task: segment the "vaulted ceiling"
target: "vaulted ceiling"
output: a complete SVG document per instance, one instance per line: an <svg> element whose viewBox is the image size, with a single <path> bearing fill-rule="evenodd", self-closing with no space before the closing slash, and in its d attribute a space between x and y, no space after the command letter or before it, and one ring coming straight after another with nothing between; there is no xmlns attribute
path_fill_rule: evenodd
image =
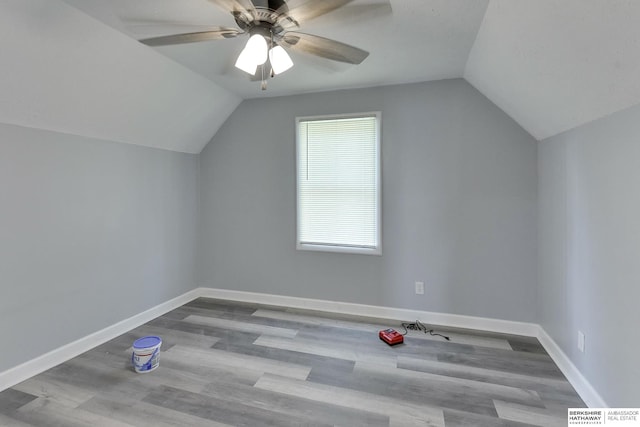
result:
<svg viewBox="0 0 640 427"><path fill-rule="evenodd" d="M197 154L243 99L463 77L539 140L546 138L640 103L640 1L630 0L354 0L346 6L306 23L300 31L335 39L370 51L370 55L361 65L347 65L291 52L295 67L269 81L266 92L232 64L246 42L246 37L152 48L139 43L138 39L175 33L206 30L214 26L236 26L233 17L208 0L6 0L0 3L0 93L0 122ZM311 0L288 0L290 6Z"/></svg>

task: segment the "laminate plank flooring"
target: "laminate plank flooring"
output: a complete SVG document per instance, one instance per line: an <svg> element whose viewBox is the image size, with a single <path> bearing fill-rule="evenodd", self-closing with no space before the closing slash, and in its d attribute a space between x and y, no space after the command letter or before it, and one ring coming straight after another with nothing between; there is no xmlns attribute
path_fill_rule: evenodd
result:
<svg viewBox="0 0 640 427"><path fill-rule="evenodd" d="M401 427L424 426L506 426L513 427L566 425L566 408L586 406L535 338L442 327L435 330L451 337L451 341L410 330L403 344L391 348L378 339L377 331L391 326L401 331L400 322L200 298L49 370L0 393L0 426L155 426L378 426ZM136 338L156 334L163 338L159 369L145 374L136 374L131 367L131 345Z"/></svg>

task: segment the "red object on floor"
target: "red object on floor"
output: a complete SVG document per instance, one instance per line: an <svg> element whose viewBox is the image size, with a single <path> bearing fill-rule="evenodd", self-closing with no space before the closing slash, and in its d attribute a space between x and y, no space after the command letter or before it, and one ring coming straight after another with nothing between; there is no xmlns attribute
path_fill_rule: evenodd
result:
<svg viewBox="0 0 640 427"><path fill-rule="evenodd" d="M390 346L398 344L403 343L403 335L393 329L388 329L379 331L379 338L385 342Z"/></svg>

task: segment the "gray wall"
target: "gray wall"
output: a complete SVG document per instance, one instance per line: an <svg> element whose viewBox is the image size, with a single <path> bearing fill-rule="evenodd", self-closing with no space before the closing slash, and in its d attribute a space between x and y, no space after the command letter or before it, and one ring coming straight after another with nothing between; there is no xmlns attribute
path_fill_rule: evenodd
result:
<svg viewBox="0 0 640 427"><path fill-rule="evenodd" d="M544 141L539 145L539 255L540 298L539 305L539 322L611 407L636 407L640 405L640 364L637 359L640 352L640 207L640 107L634 107ZM585 332L585 353L577 350L577 330Z"/></svg>
<svg viewBox="0 0 640 427"><path fill-rule="evenodd" d="M75 136L0 124L0 336L2 343L0 354L0 372L108 326L193 289L195 282L195 256L198 203L197 156L94 140Z"/></svg>
<svg viewBox="0 0 640 427"><path fill-rule="evenodd" d="M462 79L436 82L243 101L200 155L201 207L199 282L201 286L378 305L524 321L535 321L537 290L537 143L505 114ZM295 251L295 116L376 111L382 111L383 183L383 256L375 256ZM414 281L425 281L426 294L420 297L414 294Z"/></svg>

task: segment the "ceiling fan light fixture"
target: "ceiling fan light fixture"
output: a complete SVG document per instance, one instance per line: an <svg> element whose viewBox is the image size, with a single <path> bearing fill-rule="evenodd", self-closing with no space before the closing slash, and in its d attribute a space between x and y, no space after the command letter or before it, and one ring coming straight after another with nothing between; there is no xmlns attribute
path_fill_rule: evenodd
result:
<svg viewBox="0 0 640 427"><path fill-rule="evenodd" d="M243 51L239 56L235 64L235 67L251 75L255 74L257 68L257 64L253 61L251 57Z"/></svg>
<svg viewBox="0 0 640 427"><path fill-rule="evenodd" d="M238 57L235 66L249 74L254 74L258 66L263 64L266 62L268 55L268 46L267 42L263 36L259 34L253 34L249 39L245 47Z"/></svg>
<svg viewBox="0 0 640 427"><path fill-rule="evenodd" d="M282 46L277 45L269 50L269 58L273 72L276 75L280 74L288 70L293 66L293 62L288 54Z"/></svg>

